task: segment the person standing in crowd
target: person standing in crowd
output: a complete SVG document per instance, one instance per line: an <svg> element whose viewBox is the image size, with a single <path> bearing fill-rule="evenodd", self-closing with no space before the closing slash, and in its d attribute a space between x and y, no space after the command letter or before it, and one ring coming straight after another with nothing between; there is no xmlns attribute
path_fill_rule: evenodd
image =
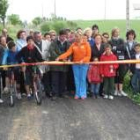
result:
<svg viewBox="0 0 140 140"><path fill-rule="evenodd" d="M50 53L49 54L50 45L50 41L46 40L44 40L43 41L41 32L35 31L33 36L34 38L35 45L38 49L40 53L45 61L49 61ZM50 97L51 95L51 82L50 78L51 80L51 75L49 66L40 66L40 71L41 69L43 77L42 81L44 86L44 91L45 89L46 96Z"/></svg>
<svg viewBox="0 0 140 140"><path fill-rule="evenodd" d="M100 61L100 58L104 51L104 44L102 42L102 35L98 34L96 34L95 37L94 41L95 39L95 43L92 50L92 56L91 60L93 60L93 58L98 58ZM101 82L99 91L99 95L102 96L103 96L103 82Z"/></svg>
<svg viewBox="0 0 140 140"><path fill-rule="evenodd" d="M91 48L88 42L83 41L83 36L81 32L77 32L75 35L75 41L70 47L67 52L59 56L56 60L63 60L70 56L71 54L73 59L72 61L75 62L79 62L82 64L75 64L73 65L73 69L75 84L76 90L75 97L73 98L78 99L80 98L84 100L86 97L87 99L87 89L86 80L88 68L89 67L88 64L83 64L81 63L89 62L91 57Z"/></svg>
<svg viewBox="0 0 140 140"><path fill-rule="evenodd" d="M98 34L99 34L99 29L98 25L94 24L92 27L92 38L95 38L95 35Z"/></svg>
<svg viewBox="0 0 140 140"><path fill-rule="evenodd" d="M88 36L87 37L87 40L89 43L91 47L91 51L92 49L93 48L95 43L93 38L92 37L92 32L91 28L86 28L84 31L84 35Z"/></svg>
<svg viewBox="0 0 140 140"><path fill-rule="evenodd" d="M16 56L18 52L16 49L16 45L13 41L9 41L8 43L8 47L7 51L5 51L2 61L2 65L10 65L17 64L18 62L16 58ZM16 93L16 97L19 99L21 99L21 94L19 90L20 89L19 80L20 82L19 69L18 67L11 67L13 68L8 68L8 70L6 72L6 87L9 88L10 86L9 79L11 76L12 71L14 74L14 81L16 84L15 90L17 91Z"/></svg>
<svg viewBox="0 0 140 140"><path fill-rule="evenodd" d="M101 64L100 67L100 72L103 78L104 82L104 94L105 92L104 98L113 99L114 97L113 98L114 86L114 78L116 74L116 69L118 68L118 64ZM110 44L106 44L105 47L105 51L102 55L100 61L116 61L117 59L117 57L112 53Z"/></svg>
<svg viewBox="0 0 140 140"><path fill-rule="evenodd" d="M6 43L10 42L8 41L13 41L13 40L8 34L7 28L6 30L5 27L2 31L2 36L6 37Z"/></svg>
<svg viewBox="0 0 140 140"><path fill-rule="evenodd" d="M131 64L130 67L130 69L133 75L132 79L134 79L131 81L133 92L134 95L138 94L140 91L140 64ZM140 44L138 43L137 45L136 43L134 47L135 53L132 53L134 54L130 57L133 59L140 60Z"/></svg>
<svg viewBox="0 0 140 140"><path fill-rule="evenodd" d="M83 31L81 27L78 27L76 30L76 32L81 33L83 33Z"/></svg>
<svg viewBox="0 0 140 140"><path fill-rule="evenodd" d="M18 30L17 37L16 45L17 51L19 51L24 47L27 45L26 38L26 32L24 30L20 30L19 32Z"/></svg>
<svg viewBox="0 0 140 140"><path fill-rule="evenodd" d="M1 63L3 58L3 57L6 52L7 52L8 48L6 41L6 37L4 36L0 36L0 51ZM4 92L8 92L8 87L6 87L6 80L5 82L6 74L6 69L5 68L1 70L2 81L3 83L2 84L4 88Z"/></svg>
<svg viewBox="0 0 140 140"><path fill-rule="evenodd" d="M128 30L126 34L126 40L125 44L126 52L127 52L126 59L131 59L131 58L135 53L135 51L134 46L138 43L134 40L136 39L136 34L134 30L132 29L130 30Z"/></svg>
<svg viewBox="0 0 140 140"><path fill-rule="evenodd" d="M34 40L32 36L28 36L26 40L27 42L27 46L23 47L18 53L16 57L16 59L17 59L19 63L31 63L40 62L44 61L40 52L39 49L38 50L36 46L35 48ZM33 75L31 75L35 73L32 66L27 66L24 72L25 72L25 87L28 99L29 98L31 98L30 87L31 83L32 85ZM36 67L34 66L36 69L36 73L39 74L40 74L40 72L37 66Z"/></svg>
<svg viewBox="0 0 140 140"><path fill-rule="evenodd" d="M132 56L133 58L135 54L135 50L134 46L138 43L134 40L136 39L136 34L134 30L132 29L130 30L128 30L126 34L126 40L125 44L126 52L126 59L130 59L128 60L132 59ZM132 88L134 89L136 87L133 85L137 85L138 82L139 84L139 80L137 74L135 74L131 75L131 72L128 70L130 70L130 64L128 64L127 67L128 73L129 71L131 81L130 80ZM134 92L135 94L135 89Z"/></svg>
<svg viewBox="0 0 140 140"><path fill-rule="evenodd" d="M29 36L32 36L32 38L34 34L34 30L32 29L31 29L29 31Z"/></svg>
<svg viewBox="0 0 140 140"><path fill-rule="evenodd" d="M105 31L102 35L103 39L103 43L108 43L109 41L109 34L106 32Z"/></svg>
<svg viewBox="0 0 140 140"><path fill-rule="evenodd" d="M93 64L91 64L88 71L88 80L90 84L92 96L95 98L97 98L99 93L100 84L102 80L100 72L100 65L96 64L91 65ZM95 57L94 60L94 62L98 62L99 61L98 58Z"/></svg>
<svg viewBox="0 0 140 140"><path fill-rule="evenodd" d="M55 30L50 30L49 32L51 39L51 41L53 41L57 38L57 34Z"/></svg>
<svg viewBox="0 0 140 140"><path fill-rule="evenodd" d="M4 36L0 36L0 64L1 66L4 54L8 49L6 41L6 37ZM5 87L5 83L6 71L4 69L0 69L0 78L2 78L2 84L0 79L0 84L4 85L2 86ZM2 96L1 90L2 92L1 85L0 87L0 103L3 103ZM7 88L3 90L5 91L9 89L7 89Z"/></svg>
<svg viewBox="0 0 140 140"><path fill-rule="evenodd" d="M112 31L111 41L110 39L109 43L112 47L112 49L113 53L117 56L118 60L122 60L122 61L126 59L126 50L124 45L124 41L123 39L119 37L120 32L118 28L114 28ZM128 96L127 95L123 90L123 83L125 75L127 71L127 65L123 64L119 64L119 67L118 67L115 79L115 90L114 95L124 96Z"/></svg>
<svg viewBox="0 0 140 140"><path fill-rule="evenodd" d="M53 65L55 66L50 66L51 74L52 91L53 96L52 99L53 100L55 100L58 96L60 97L64 97L64 93L66 88L66 77L68 69L68 67L64 65L65 66L61 66ZM65 29L63 29L59 31L59 36L51 43L50 50L50 61L55 61L58 56L66 52L70 45L71 44L67 41L66 37L66 33Z"/></svg>
<svg viewBox="0 0 140 140"><path fill-rule="evenodd" d="M102 35L98 34L96 34L95 37L95 43L92 50L92 58L98 57L96 58L100 59L101 56L104 51L104 46L102 42Z"/></svg>
<svg viewBox="0 0 140 140"><path fill-rule="evenodd" d="M46 32L44 35L44 40L46 40L50 42L51 42L51 38L50 33Z"/></svg>

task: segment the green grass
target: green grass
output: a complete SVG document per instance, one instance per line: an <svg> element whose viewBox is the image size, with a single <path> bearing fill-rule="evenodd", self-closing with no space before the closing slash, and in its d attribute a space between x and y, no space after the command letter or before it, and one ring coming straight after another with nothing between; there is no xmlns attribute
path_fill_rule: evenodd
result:
<svg viewBox="0 0 140 140"><path fill-rule="evenodd" d="M133 101L139 105L140 105L140 94L138 94L134 96L133 91L130 85L130 78L129 74L126 74L125 78L124 79L123 88L126 93L127 93L129 98L133 100Z"/></svg>
<svg viewBox="0 0 140 140"><path fill-rule="evenodd" d="M121 28L120 29L120 34L121 32L120 36L125 39L126 29L126 20L94 20L96 21L92 20L87 21L81 20L75 20L76 24L77 22L78 27L80 27L84 29L84 28L88 27L92 27L93 24L97 24L99 27L100 33L106 32L111 33L111 30L115 27ZM130 28L135 30L137 35L137 39L136 39L139 43L140 41L140 20L131 20L130 23Z"/></svg>
<svg viewBox="0 0 140 140"><path fill-rule="evenodd" d="M77 26L83 28L83 29L87 27L92 27L93 24L97 24L99 26L100 32L101 33L106 32L111 33L111 30L115 27L121 28L120 29L120 34L121 32L120 36L124 39L125 39L126 29L126 20L94 20L96 21L92 20L74 20L73 22L77 23ZM137 35L136 41L140 42L140 20L131 20L130 23L130 28L135 30ZM9 35L13 37L14 38L16 38L16 34L18 30L22 29L24 27L22 27L18 25L14 26L10 25L8 25ZM36 29L36 27L32 26L29 25L29 28L33 28L35 30L38 30L38 28ZM0 30L2 27L3 26L0 26Z"/></svg>

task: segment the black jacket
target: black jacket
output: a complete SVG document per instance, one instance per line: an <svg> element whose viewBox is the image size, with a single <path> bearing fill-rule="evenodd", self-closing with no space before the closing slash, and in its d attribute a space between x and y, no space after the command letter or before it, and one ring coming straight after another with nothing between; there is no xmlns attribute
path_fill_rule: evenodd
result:
<svg viewBox="0 0 140 140"><path fill-rule="evenodd" d="M33 50L29 50L27 47L27 46L23 48L19 51L19 52L16 57L19 63L23 62L27 63L40 62L44 61L40 53L36 47L35 46Z"/></svg>
<svg viewBox="0 0 140 140"><path fill-rule="evenodd" d="M124 43L124 40L120 38L118 39L117 40L112 38L109 42L109 44L110 44L112 48L112 52L117 56L118 60L125 60L126 58L126 51Z"/></svg>
<svg viewBox="0 0 140 140"><path fill-rule="evenodd" d="M132 47L131 49L128 42L129 41L125 42L124 47L125 45L126 53L126 59L132 59L132 56L136 55L135 54L134 46L138 43L134 41L132 45Z"/></svg>
<svg viewBox="0 0 140 140"><path fill-rule="evenodd" d="M104 44L101 44L100 49L99 51L96 45L95 43L92 49L92 61L93 59L93 58L97 57L99 60L104 51Z"/></svg>

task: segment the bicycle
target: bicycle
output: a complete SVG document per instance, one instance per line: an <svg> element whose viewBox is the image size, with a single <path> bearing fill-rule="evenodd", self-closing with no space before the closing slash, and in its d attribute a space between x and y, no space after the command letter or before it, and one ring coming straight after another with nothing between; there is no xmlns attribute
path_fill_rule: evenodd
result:
<svg viewBox="0 0 140 140"><path fill-rule="evenodd" d="M24 72L24 80L26 81L27 76L29 75L30 76L31 84L29 85L30 87L30 93L35 97L37 105L41 105L42 101L43 85L42 87L41 78L41 74L39 70L36 66L31 66L27 68ZM25 74L27 74L27 73L28 71L28 75Z"/></svg>

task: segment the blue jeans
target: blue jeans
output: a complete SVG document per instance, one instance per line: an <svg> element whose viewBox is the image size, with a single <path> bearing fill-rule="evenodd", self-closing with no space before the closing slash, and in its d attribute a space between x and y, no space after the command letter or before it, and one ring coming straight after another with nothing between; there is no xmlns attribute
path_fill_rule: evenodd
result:
<svg viewBox="0 0 140 140"><path fill-rule="evenodd" d="M91 83L91 91L94 95L98 95L99 94L100 84L101 83L98 83L94 84L96 83Z"/></svg>
<svg viewBox="0 0 140 140"><path fill-rule="evenodd" d="M135 94L139 92L140 92L140 70L136 69L135 72L132 77L131 82L134 93Z"/></svg>
<svg viewBox="0 0 140 140"><path fill-rule="evenodd" d="M85 97L87 97L87 92L86 94L87 89L87 85L86 80L88 68L89 66L85 64L81 64L83 65L73 65L72 69L73 67L73 70L75 83L76 91L76 96L80 98L83 97L87 98Z"/></svg>

